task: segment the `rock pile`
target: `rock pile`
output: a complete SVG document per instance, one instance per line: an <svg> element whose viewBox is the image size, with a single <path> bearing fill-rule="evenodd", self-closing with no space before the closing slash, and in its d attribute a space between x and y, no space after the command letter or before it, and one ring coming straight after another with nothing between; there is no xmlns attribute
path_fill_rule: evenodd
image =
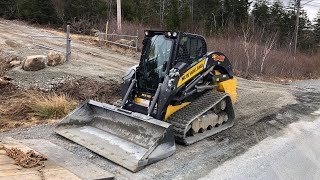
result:
<svg viewBox="0 0 320 180"><path fill-rule="evenodd" d="M23 69L27 71L37 71L45 68L46 66L46 56L40 55L32 55L34 56L29 56L23 61L22 68Z"/></svg>
<svg viewBox="0 0 320 180"><path fill-rule="evenodd" d="M41 55L37 55L27 56L27 58L23 61L22 65L22 69L23 69L26 71L37 71L45 68L47 66L45 65L51 66L55 66L60 65L66 62L66 58L62 54L55 52L49 52L47 56ZM11 67L12 66L15 66L20 65L21 62L17 60L14 60L10 62Z"/></svg>
<svg viewBox="0 0 320 180"><path fill-rule="evenodd" d="M66 62L66 60L65 56L62 55L62 54L54 52L49 52L47 57L48 59L47 65L50 66L54 66L64 64L62 63Z"/></svg>

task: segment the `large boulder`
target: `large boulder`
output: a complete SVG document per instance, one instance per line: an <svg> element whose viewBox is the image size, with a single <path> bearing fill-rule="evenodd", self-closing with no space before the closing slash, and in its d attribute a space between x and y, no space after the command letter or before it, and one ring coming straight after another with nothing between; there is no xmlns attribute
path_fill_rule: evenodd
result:
<svg viewBox="0 0 320 180"><path fill-rule="evenodd" d="M29 56L25 59L23 63L22 68L27 71L37 71L45 68L46 66L45 64L46 60L46 56L40 55L32 55L34 56Z"/></svg>
<svg viewBox="0 0 320 180"><path fill-rule="evenodd" d="M47 57L48 59L47 65L50 66L54 66L62 64L65 62L66 62L66 60L65 56L60 53L54 52L49 52Z"/></svg>

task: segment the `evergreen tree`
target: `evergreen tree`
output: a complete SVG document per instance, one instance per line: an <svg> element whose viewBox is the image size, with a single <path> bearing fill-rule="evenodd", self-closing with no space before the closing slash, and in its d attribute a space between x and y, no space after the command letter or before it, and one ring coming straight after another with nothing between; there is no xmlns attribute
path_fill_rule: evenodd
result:
<svg viewBox="0 0 320 180"><path fill-rule="evenodd" d="M250 4L251 6L251 2L248 1L250 0L225 0L225 2L229 1L229 4L227 5L225 5L225 7L227 11L232 18L232 21L237 25L241 24L242 22L246 22L248 19L249 13L248 15Z"/></svg>
<svg viewBox="0 0 320 180"><path fill-rule="evenodd" d="M170 0L170 7L169 5L168 13L166 17L166 26L168 30L178 30L180 27L180 19L179 15L178 0Z"/></svg>
<svg viewBox="0 0 320 180"><path fill-rule="evenodd" d="M299 17L299 28L298 35L298 48L301 50L308 50L313 48L314 44L314 38L313 34L311 30L311 23L307 15L306 11L301 8L301 11Z"/></svg>
<svg viewBox="0 0 320 180"><path fill-rule="evenodd" d="M136 16L135 12L134 11L134 6L135 2L132 0L122 0L122 11L124 12L123 14L124 20L131 21L133 21L135 16Z"/></svg>
<svg viewBox="0 0 320 180"><path fill-rule="evenodd" d="M252 11L252 14L254 18L254 20L257 24L258 25L264 27L268 26L270 22L269 20L270 18L269 7L266 0L257 0L254 5L254 7Z"/></svg>
<svg viewBox="0 0 320 180"><path fill-rule="evenodd" d="M318 46L320 46L320 9L317 14L317 16L315 20L314 21L313 30L314 28L315 39L317 43Z"/></svg>
<svg viewBox="0 0 320 180"><path fill-rule="evenodd" d="M53 4L51 0L16 0L18 12L17 10L17 17L22 19L41 24L56 24L61 22L56 14Z"/></svg>
<svg viewBox="0 0 320 180"><path fill-rule="evenodd" d="M227 29L232 33L225 34L237 36L237 32L238 27L250 20L254 21L255 31L260 28L264 30L264 37L261 37L262 42L272 33L278 32L278 45L286 46L294 44L294 34L296 22L296 5L295 0L289 0L289 5L284 7L282 0L276 0L270 5L268 0L122 0L122 14L124 21L142 23L149 26L165 28L169 30L179 30L195 32L200 30L210 36L215 34L224 33ZM19 19L42 24L49 24L60 25L69 21L73 23L72 26L74 32L85 33L89 33L91 28L103 29L107 18L111 17L116 18L116 0L10 0L0 0L0 17L11 19ZM320 11L312 26L305 11L301 9L299 17L299 23L298 46L301 50L305 50L314 48L316 44L320 44ZM253 1L253 8L249 17L249 8Z"/></svg>
<svg viewBox="0 0 320 180"><path fill-rule="evenodd" d="M278 40L280 45L284 43L288 37L287 38L288 26L288 16L284 8L283 3L279 0L278 0L274 2L270 8L270 27L272 27L274 31L277 31L278 33Z"/></svg>
<svg viewBox="0 0 320 180"><path fill-rule="evenodd" d="M181 3L181 30L186 31L188 30L189 26L191 26L192 19L191 18L191 14L189 6L189 3L185 2L183 3Z"/></svg>
<svg viewBox="0 0 320 180"><path fill-rule="evenodd" d="M17 2L16 1L18 0L9 0L11 1L5 0L0 0L0 17L3 17L8 19L12 19L17 18L17 5L16 7Z"/></svg>

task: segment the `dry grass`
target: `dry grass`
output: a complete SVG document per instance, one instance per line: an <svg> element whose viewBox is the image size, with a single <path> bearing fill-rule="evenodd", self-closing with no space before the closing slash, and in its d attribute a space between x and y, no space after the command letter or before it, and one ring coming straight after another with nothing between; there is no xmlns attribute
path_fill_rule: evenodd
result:
<svg viewBox="0 0 320 180"><path fill-rule="evenodd" d="M66 115L76 107L78 103L74 100L65 95L48 94L44 94L40 92L36 91L30 91L26 92L16 89L1 89L0 96L0 132L9 130L15 128L24 128L33 126L39 124L51 124L55 123L58 118L62 118Z"/></svg>
<svg viewBox="0 0 320 180"><path fill-rule="evenodd" d="M30 117L29 113L32 111L28 105L29 98L25 95L25 93L21 91L14 88L1 88L0 86L0 132L6 131L13 128L28 127L32 126L39 123L38 122L36 118Z"/></svg>
<svg viewBox="0 0 320 180"><path fill-rule="evenodd" d="M8 70L9 68L9 63L6 63L5 61L5 57L2 51L0 49L0 77L4 76Z"/></svg>
<svg viewBox="0 0 320 180"><path fill-rule="evenodd" d="M273 48L265 59L263 70L261 72L261 66L263 62L264 51L265 47L264 44L259 43L255 41L251 41L248 46L248 57L246 56L246 52L243 43L243 39L239 37L231 38L211 37L207 39L208 47L208 51L219 51L224 53L230 60L233 66L237 71L239 75L249 79L249 76L260 76L278 78L302 79L317 78L320 76L320 53L315 53L311 55L306 54L299 52L297 54L295 59L293 53L289 52L286 48ZM248 58L250 62L248 68ZM246 73L247 69L249 71Z"/></svg>
<svg viewBox="0 0 320 180"><path fill-rule="evenodd" d="M267 34L263 31L249 26L249 27L243 29L248 37L244 38L244 34L241 30L241 27L231 27L222 33L218 34L213 34L210 36L206 37L208 47L208 51L218 51L222 52L230 59L234 69L238 72L237 75L247 78L258 77L262 77L263 80L280 78L281 80L319 78L320 74L320 49L312 54L307 54L299 51L294 59L292 47L291 48L284 46L280 48L277 44L277 33L271 34ZM122 23L122 30L121 34L136 35L138 31L139 37L139 46L141 47L144 29L162 29L158 27L152 27L141 24L126 22ZM197 26L194 25L186 30L188 32L205 35L205 32L201 25ZM109 33L116 32L116 21L113 19L109 24ZM263 42L261 37L265 36L270 37L269 41ZM117 48L116 51L120 51Z"/></svg>
<svg viewBox="0 0 320 180"><path fill-rule="evenodd" d="M53 94L48 96L44 96L34 95L30 96L30 107L34 116L37 116L46 119L56 119L64 117L76 107L78 103L77 102L66 95L61 95Z"/></svg>

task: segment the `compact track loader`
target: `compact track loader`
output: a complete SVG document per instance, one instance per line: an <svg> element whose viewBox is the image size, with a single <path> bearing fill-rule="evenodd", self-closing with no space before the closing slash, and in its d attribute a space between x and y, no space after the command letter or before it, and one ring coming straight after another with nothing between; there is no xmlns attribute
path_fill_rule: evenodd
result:
<svg viewBox="0 0 320 180"><path fill-rule="evenodd" d="M145 31L142 52L139 65L133 67L123 76L122 93L122 99L116 106L90 100L85 102L66 117L57 125L55 132L89 149L134 172L149 164L161 160L175 153L175 142L182 144L189 145L228 128L232 126L235 118L233 106L236 100L236 82L230 62L224 54L219 52L207 52L206 40L201 36L182 32L162 31Z"/></svg>

